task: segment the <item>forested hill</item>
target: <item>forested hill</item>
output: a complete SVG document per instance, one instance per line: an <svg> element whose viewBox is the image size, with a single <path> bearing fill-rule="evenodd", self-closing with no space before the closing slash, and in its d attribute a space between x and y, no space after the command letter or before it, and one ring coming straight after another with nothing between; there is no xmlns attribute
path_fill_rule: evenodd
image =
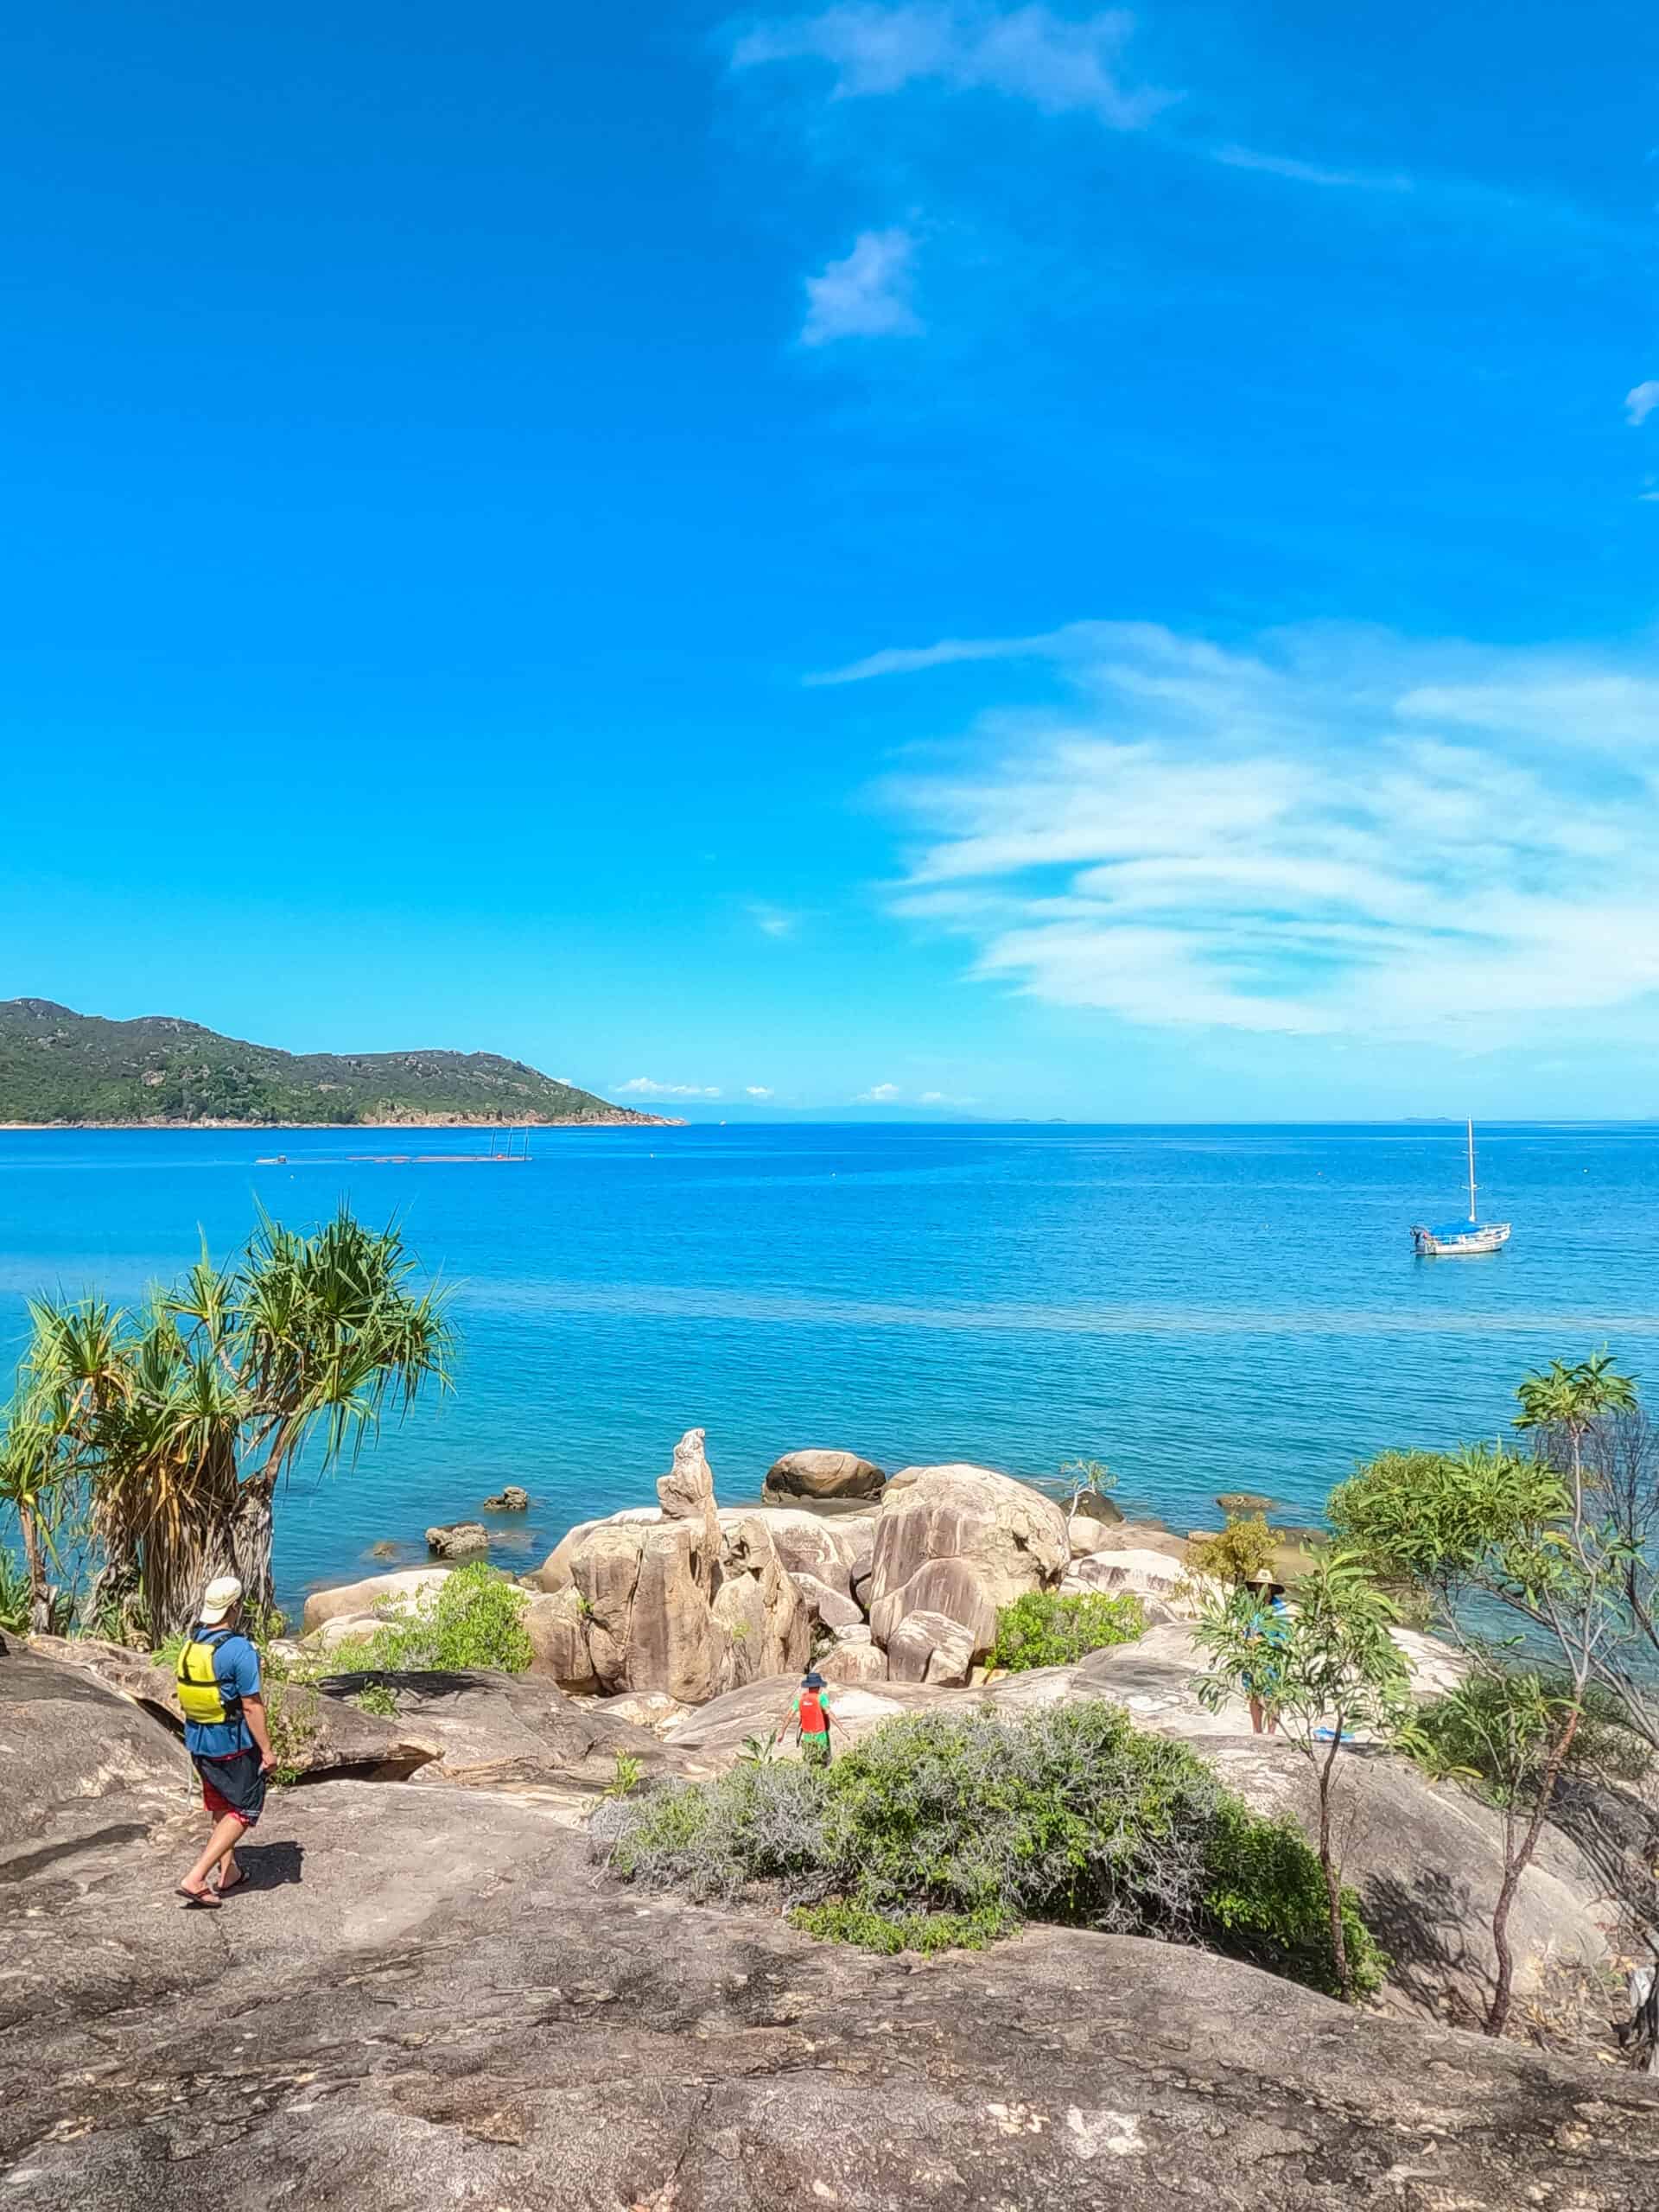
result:
<svg viewBox="0 0 1659 2212"><path fill-rule="evenodd" d="M0 1124L217 1124L348 1125L439 1123L663 1124L663 1117L632 1111L498 1055L439 1051L354 1054L295 1054L242 1041L168 1015L119 1021L79 1014L50 1001L26 998L0 1002Z"/></svg>

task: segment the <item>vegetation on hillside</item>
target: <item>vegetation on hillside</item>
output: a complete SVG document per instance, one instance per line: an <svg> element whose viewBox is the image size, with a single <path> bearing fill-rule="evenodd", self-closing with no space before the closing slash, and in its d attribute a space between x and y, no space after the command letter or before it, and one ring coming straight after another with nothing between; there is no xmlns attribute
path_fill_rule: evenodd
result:
<svg viewBox="0 0 1659 2212"><path fill-rule="evenodd" d="M0 1001L0 1123L202 1123L343 1126L450 1121L504 1123L654 1122L660 1118L621 1108L499 1055L433 1051L362 1054L294 1054L236 1039L168 1015L118 1021L81 1015L46 1000Z"/></svg>
<svg viewBox="0 0 1659 2212"><path fill-rule="evenodd" d="M813 1932L884 1948L982 1942L1028 1919L1213 1946L1324 1989L1338 1986L1319 1860L1294 1827L1254 1815L1185 1745L1138 1732L1120 1707L1088 1701L1022 1715L931 1713L889 1722L823 1770L779 1761L745 1762L709 1783L667 1786L609 1807L595 1825L596 1843L623 1878L703 1900L739 1896L760 1885L780 1894ZM1342 1894L1349 1976L1360 1991L1379 1987L1385 1966L1349 1891Z"/></svg>

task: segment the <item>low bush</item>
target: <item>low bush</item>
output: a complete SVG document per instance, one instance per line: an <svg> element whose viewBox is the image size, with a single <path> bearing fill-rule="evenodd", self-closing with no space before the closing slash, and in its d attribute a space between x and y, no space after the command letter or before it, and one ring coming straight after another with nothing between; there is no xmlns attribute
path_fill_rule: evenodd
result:
<svg viewBox="0 0 1659 2212"><path fill-rule="evenodd" d="M996 1637L988 1659L991 1667L1012 1672L1072 1663L1093 1651L1136 1639L1145 1631L1146 1618L1140 1600L1134 1593L1071 1595L1031 1592L998 1612Z"/></svg>
<svg viewBox="0 0 1659 2212"><path fill-rule="evenodd" d="M1137 1732L1120 1707L1090 1701L1018 1716L932 1714L891 1721L823 1770L789 1763L745 1764L709 1783L664 1787L618 1807L596 1831L595 1843L622 1878L700 1899L728 1898L766 1885L795 1907L834 1908L804 1924L845 1941L869 1936L883 1948L919 1914L968 1920L985 1940L1027 1919L1213 1944L1319 1987L1334 1986L1325 1886L1318 1859L1295 1828L1253 1815L1185 1745ZM1347 1895L1351 1943L1361 1987L1378 1986L1384 1965Z"/></svg>
<svg viewBox="0 0 1659 2212"><path fill-rule="evenodd" d="M823 1940L849 1943L878 1953L891 1955L906 1951L931 1954L949 1949L981 1949L1014 1929L1016 1923L993 1910L968 1914L923 1910L887 1915L842 1900L792 1908L788 1916L791 1924Z"/></svg>
<svg viewBox="0 0 1659 2212"><path fill-rule="evenodd" d="M1245 1584L1264 1567L1271 1569L1280 1544L1262 1511L1249 1514L1230 1512L1224 1529L1194 1540L1188 1548L1187 1564L1190 1573L1210 1576L1226 1585Z"/></svg>
<svg viewBox="0 0 1659 2212"><path fill-rule="evenodd" d="M482 1560L457 1567L442 1580L422 1590L412 1605L385 1611L383 1625L371 1637L342 1642L326 1655L325 1673L494 1670L521 1674L528 1669L534 1654L523 1618L529 1594Z"/></svg>

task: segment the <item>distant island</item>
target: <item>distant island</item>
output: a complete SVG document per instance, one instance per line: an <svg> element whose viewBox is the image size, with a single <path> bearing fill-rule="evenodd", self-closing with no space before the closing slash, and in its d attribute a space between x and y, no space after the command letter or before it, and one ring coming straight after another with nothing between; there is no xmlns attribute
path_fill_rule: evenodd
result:
<svg viewBox="0 0 1659 2212"><path fill-rule="evenodd" d="M227 1037L172 1015L117 1020L80 1014L47 999L0 1001L0 1127L206 1127L433 1125L677 1126L669 1118L623 1108L499 1055L433 1050L362 1054L295 1054Z"/></svg>

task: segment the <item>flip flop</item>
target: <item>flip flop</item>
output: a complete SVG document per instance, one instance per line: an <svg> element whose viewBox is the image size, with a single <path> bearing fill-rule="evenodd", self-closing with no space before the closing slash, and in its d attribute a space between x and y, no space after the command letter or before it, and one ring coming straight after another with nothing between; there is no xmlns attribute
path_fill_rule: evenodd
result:
<svg viewBox="0 0 1659 2212"><path fill-rule="evenodd" d="M221 1899L238 1888L245 1885L251 1878L244 1869L234 1880L228 1882L221 1881L212 1886Z"/></svg>
<svg viewBox="0 0 1659 2212"><path fill-rule="evenodd" d="M210 1891L206 1891L200 1892L191 1891L183 1885L176 1886L176 1893L185 1900L187 1909L199 1909L220 1910L220 1900Z"/></svg>

